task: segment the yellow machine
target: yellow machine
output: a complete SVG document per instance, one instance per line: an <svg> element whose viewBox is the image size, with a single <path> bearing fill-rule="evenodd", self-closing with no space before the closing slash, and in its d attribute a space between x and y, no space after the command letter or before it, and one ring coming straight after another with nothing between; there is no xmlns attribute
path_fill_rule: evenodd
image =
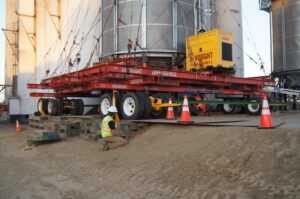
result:
<svg viewBox="0 0 300 199"><path fill-rule="evenodd" d="M234 65L233 56L233 33L227 32L217 29L187 37L186 42L186 71L193 71L206 69L213 70L222 68L223 69L233 69Z"/></svg>

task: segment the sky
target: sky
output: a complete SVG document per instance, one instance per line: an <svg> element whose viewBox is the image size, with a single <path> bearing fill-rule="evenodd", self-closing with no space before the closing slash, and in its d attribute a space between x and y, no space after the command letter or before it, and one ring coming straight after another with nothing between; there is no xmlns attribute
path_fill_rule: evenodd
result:
<svg viewBox="0 0 300 199"><path fill-rule="evenodd" d="M270 62L270 45L269 14L265 12L259 10L258 0L242 0L243 16L244 47L243 48L244 53L245 77L253 76L257 76L266 75L270 74L271 63ZM5 38L1 29L0 36L0 84L4 84L4 47ZM0 29L5 28L5 0L0 0ZM260 64L256 64L250 60L249 56L259 63L260 57L265 64L265 68L266 74L260 69ZM0 93L0 103L3 99L3 94Z"/></svg>
<svg viewBox="0 0 300 199"><path fill-rule="evenodd" d="M269 13L259 10L259 0L242 0L243 23L244 41L243 43L244 47L244 67L245 71L244 72L246 77L254 76L258 76L269 75L271 70L271 61L270 38L270 17ZM260 70L260 63L256 64L252 61L250 59L247 55L248 55L252 58L259 63L260 57L265 64L265 74L263 70Z"/></svg>

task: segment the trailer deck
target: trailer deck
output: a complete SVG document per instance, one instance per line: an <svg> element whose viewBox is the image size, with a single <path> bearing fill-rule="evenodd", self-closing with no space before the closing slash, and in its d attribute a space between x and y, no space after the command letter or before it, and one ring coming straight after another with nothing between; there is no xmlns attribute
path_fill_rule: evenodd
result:
<svg viewBox="0 0 300 199"><path fill-rule="evenodd" d="M263 86L275 86L275 83L270 80L269 77L251 78L245 78L233 77L225 75L217 75L207 71L189 72L177 69L169 69L142 67L137 64L137 58L127 58L112 62L99 64L92 67L83 69L78 71L49 78L42 80L40 84L29 84L26 86L30 89L53 89L53 92L43 93L45 92L31 92L29 96L36 97L68 97L72 96L83 97L95 97L90 91L101 90L99 89L108 90L137 91L167 92L184 93L188 92L201 93L215 93L229 95L259 95L263 93Z"/></svg>
<svg viewBox="0 0 300 199"><path fill-rule="evenodd" d="M225 100L237 98L247 102L247 109L250 114L258 114L261 109L259 102L260 97L265 94L264 87L270 87L275 86L275 82L266 76L262 77L248 78L232 77L230 73L214 74L213 71L203 70L192 72L174 67L170 69L147 67L141 61L141 57L133 57L129 58L121 58L116 61L112 61L96 64L92 67L83 69L65 74L47 78L42 80L40 84L27 84L28 89L40 89L53 90L50 92L31 92L30 97L53 98L57 99L51 99L39 100L40 112L49 112L50 115L60 115L67 111L68 112L79 115L83 113L83 101L79 99L66 99L72 97L98 97L100 102L99 108L100 116L106 115L109 107L114 104L118 109L123 118L128 119L161 118L165 116L166 110L170 99L177 102L182 100L184 94L188 94L191 100L197 97L199 102L199 97L204 99L206 94L213 94L219 98ZM223 107L224 112L241 112L243 105L236 105L221 103ZM196 112L200 111L196 104Z"/></svg>

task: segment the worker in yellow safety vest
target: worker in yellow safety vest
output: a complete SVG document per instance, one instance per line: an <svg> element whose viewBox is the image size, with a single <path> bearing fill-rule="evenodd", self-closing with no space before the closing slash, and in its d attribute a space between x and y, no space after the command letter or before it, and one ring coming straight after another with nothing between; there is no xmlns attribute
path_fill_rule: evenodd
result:
<svg viewBox="0 0 300 199"><path fill-rule="evenodd" d="M128 141L124 138L121 135L121 134L116 131L115 119L116 115L118 112L116 107L115 106L111 106L108 110L108 114L103 118L101 128L101 134L102 138L100 141L101 147L100 149L104 151L109 150L115 149L126 145L128 144Z"/></svg>

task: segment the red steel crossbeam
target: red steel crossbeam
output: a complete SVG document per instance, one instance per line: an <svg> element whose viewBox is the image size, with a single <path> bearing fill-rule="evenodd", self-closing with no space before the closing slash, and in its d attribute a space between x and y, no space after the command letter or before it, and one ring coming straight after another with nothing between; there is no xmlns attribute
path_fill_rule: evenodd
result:
<svg viewBox="0 0 300 199"><path fill-rule="evenodd" d="M127 62L123 61L123 62L114 63L94 66L94 67L85 69L60 76L55 77L46 79L41 82L47 84L57 80L60 82L72 82L72 77L74 77L73 82L81 82L81 78L90 77L94 75L98 75L102 73L115 73L136 75L160 77L168 77L178 79L186 79L207 81L214 82L229 82L233 84L241 84L260 85L264 85L267 80L266 79L250 78L226 77L219 75L204 75L198 72L191 72L152 68L147 68L139 67L131 65L127 65ZM68 79L63 80L61 79L67 77Z"/></svg>
<svg viewBox="0 0 300 199"><path fill-rule="evenodd" d="M185 87L163 86L158 86L152 85L148 86L138 85L134 85L118 83L110 83L100 82L98 83L93 83L89 86L85 87L80 87L64 89L56 90L56 92L54 93L32 93L29 95L33 97L42 96L46 97L57 96L69 96L66 94L74 94L78 93L78 94L87 92L99 89L116 90L122 90L143 91L148 90L146 91L167 92L179 92L183 93L188 92L211 93L225 94L232 95L249 95L254 94L254 91L253 90L247 91L243 91L228 89L209 89L205 87L196 87L198 88L190 87ZM258 95L261 93L258 90L255 94Z"/></svg>
<svg viewBox="0 0 300 199"><path fill-rule="evenodd" d="M146 90L164 92L186 92L189 90L193 90L199 92L230 94L242 94L249 95L262 92L262 87L265 85L271 85L275 84L265 77L259 78L242 78L217 75L212 75L207 72L190 72L175 70L160 69L155 68L139 67L135 65L135 59L129 58L114 62L101 64L100 64L90 68L86 68L78 71L50 78L44 79L41 84L28 84L27 87L31 89L53 89L55 93L31 93L31 96L53 96L82 95L86 94L91 91L99 89L134 90L144 91Z"/></svg>
<svg viewBox="0 0 300 199"><path fill-rule="evenodd" d="M57 79L64 77L81 77L86 77L97 74L99 74L104 71L103 70L102 68L106 66L113 66L111 65L120 66L134 66L134 61L137 59L131 58L124 58L117 61L112 61L108 63L104 63L96 65L90 68L86 68L73 72L72 72L58 76L47 78L43 80L42 81L43 84L47 84L51 83L52 80Z"/></svg>
<svg viewBox="0 0 300 199"><path fill-rule="evenodd" d="M255 85L259 85L263 86L265 82L261 80L248 78L242 78L217 75L202 75L196 72L192 72L178 71L163 69L148 68L138 67L127 68L123 66L105 66L105 71L107 72L118 73L128 73L132 74L148 76L163 77L168 77L178 79L183 79L198 80L214 82L225 82L235 84L244 84Z"/></svg>
<svg viewBox="0 0 300 199"><path fill-rule="evenodd" d="M57 93L49 93L35 92L31 92L30 95L32 97L55 97L59 98L70 97L99 97L99 95L93 95L89 93L69 93L65 94Z"/></svg>

